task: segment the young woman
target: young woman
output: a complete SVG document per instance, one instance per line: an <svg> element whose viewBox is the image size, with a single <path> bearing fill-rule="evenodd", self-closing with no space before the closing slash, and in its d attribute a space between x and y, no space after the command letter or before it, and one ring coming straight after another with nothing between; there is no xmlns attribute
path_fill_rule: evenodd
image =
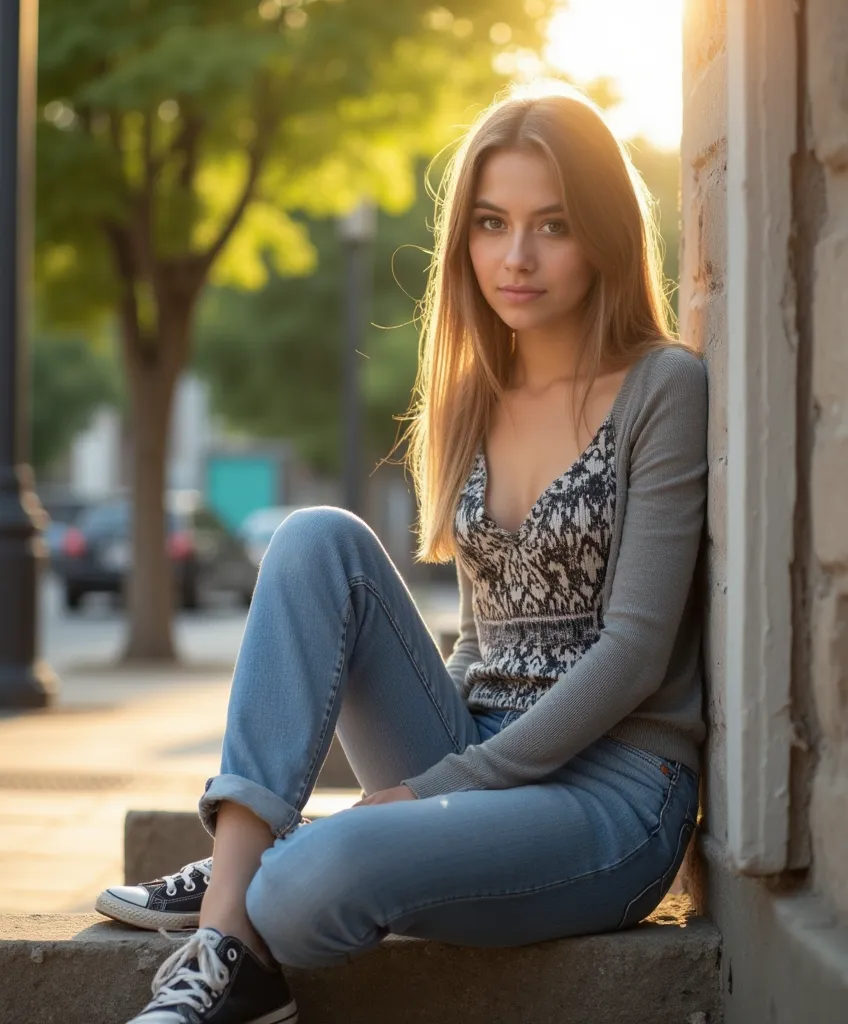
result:
<svg viewBox="0 0 848 1024"><path fill-rule="evenodd" d="M479 119L455 157L440 210L409 451L420 505L420 559L457 562L462 634L445 664L408 591L372 530L346 511L324 507L297 512L279 529L262 564L232 684L221 774L210 780L200 803L201 820L215 836L214 858L154 883L104 892L99 910L144 926L200 924L197 933L164 963L138 1024L254 1024L297 1020L280 966L339 965L394 933L471 946L507 946L631 926L653 910L670 887L695 826L702 723L699 616L693 579L705 508L707 388L701 360L669 335L650 200L627 155L590 102L567 89L499 101ZM366 794L355 807L309 824L300 818L335 730Z"/></svg>

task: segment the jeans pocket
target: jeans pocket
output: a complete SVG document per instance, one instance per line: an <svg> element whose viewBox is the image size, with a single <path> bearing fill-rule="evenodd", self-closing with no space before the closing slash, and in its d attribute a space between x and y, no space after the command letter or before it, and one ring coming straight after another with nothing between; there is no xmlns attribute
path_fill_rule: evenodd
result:
<svg viewBox="0 0 848 1024"><path fill-rule="evenodd" d="M677 843L673 857L661 876L645 887L626 907L618 929L624 929L637 924L651 913L660 903L671 887L682 863L694 830L695 825L688 813L679 830Z"/></svg>
<svg viewBox="0 0 848 1024"><path fill-rule="evenodd" d="M633 755L638 757L647 763L657 768L665 774L670 774L673 763L662 756L612 737L607 737L609 741Z"/></svg>

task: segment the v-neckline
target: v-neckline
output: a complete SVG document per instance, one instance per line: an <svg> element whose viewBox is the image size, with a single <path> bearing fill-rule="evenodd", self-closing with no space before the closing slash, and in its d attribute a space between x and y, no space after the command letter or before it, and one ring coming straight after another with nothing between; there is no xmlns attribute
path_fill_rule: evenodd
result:
<svg viewBox="0 0 848 1024"><path fill-rule="evenodd" d="M555 485L572 474L575 469L583 462L592 449L596 447L599 437L606 426L612 422L615 403L599 426L594 435L583 450L568 467L548 484L534 502L515 530L511 530L498 524L488 512L487 503L487 494L489 473L484 440L479 444L478 455L482 469L482 492L480 498L482 515L497 532L516 539L528 524L541 503Z"/></svg>

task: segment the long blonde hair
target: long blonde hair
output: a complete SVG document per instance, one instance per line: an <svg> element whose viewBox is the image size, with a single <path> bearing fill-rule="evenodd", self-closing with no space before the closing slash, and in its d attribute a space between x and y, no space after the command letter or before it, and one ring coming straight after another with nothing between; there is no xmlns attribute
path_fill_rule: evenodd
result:
<svg viewBox="0 0 848 1024"><path fill-rule="evenodd" d="M577 366L583 368L580 413L601 367L606 372L629 365L652 347L676 343L670 331L671 312L663 287L660 239L653 213L654 202L623 146L608 129L597 106L581 93L561 83L531 90L514 90L485 110L468 132L448 164L437 206L434 249L423 307L418 369L406 437L409 443L405 460L413 476L419 507L417 560L444 563L455 555L454 516L460 492L488 426L490 413L509 379L512 331L485 301L477 282L468 251L468 236L477 183L484 161L495 151L512 148L546 155L558 176L570 229L597 273L585 301L585 335Z"/></svg>

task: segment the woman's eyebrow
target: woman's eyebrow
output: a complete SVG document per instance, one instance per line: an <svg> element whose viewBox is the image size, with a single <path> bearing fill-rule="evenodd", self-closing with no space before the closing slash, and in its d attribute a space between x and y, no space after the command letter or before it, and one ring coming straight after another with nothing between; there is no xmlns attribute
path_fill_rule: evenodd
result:
<svg viewBox="0 0 848 1024"><path fill-rule="evenodd" d="M499 213L506 214L508 211L485 199L475 200L474 208L485 209ZM531 215L536 216L546 214L563 212L563 207L559 202L548 206L543 207L531 212Z"/></svg>

